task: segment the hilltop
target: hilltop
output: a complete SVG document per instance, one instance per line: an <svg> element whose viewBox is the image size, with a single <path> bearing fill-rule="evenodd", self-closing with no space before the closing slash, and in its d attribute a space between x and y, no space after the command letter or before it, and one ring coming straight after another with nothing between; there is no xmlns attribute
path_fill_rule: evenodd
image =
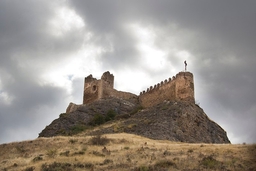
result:
<svg viewBox="0 0 256 171"><path fill-rule="evenodd" d="M114 75L107 71L102 75L101 79L97 79L90 75L84 78L84 88L83 105L70 104L65 113L61 114L59 118L55 120L40 133L38 137L48 137L60 135L72 135L86 130L85 135L94 134L117 133L124 132L144 136L153 139L165 140L194 143L198 142L211 143L230 143L224 130L217 124L214 121L210 120L201 108L195 104L194 93L194 87L193 74L189 72L180 72L174 76L159 83L149 87L146 91L142 91L139 96L128 92L117 91L114 87ZM97 131L93 128L103 124L107 122L103 127L97 127Z"/></svg>
<svg viewBox="0 0 256 171"><path fill-rule="evenodd" d="M93 171L102 171L106 170L111 171L119 170L126 171L158 171L177 170L186 171L190 170L196 171L211 170L220 171L237 170L242 171L255 170L256 166L256 145L209 144L201 143L197 144L174 142L163 140L154 140L132 134L120 133L116 134L110 134L99 136L86 136L82 135L70 136L59 136L48 138L38 138L34 140L4 144L0 145L0 170L7 171L14 171L18 170L25 171L78 171L82 170Z"/></svg>
<svg viewBox="0 0 256 171"><path fill-rule="evenodd" d="M110 133L119 133L124 132L144 136L153 139L174 141L196 143L230 143L224 130L217 124L208 118L202 109L198 105L189 102L175 101L166 101L150 108L143 109L137 102L137 104L126 100L122 100L115 98L109 98L105 99L101 99L87 105L79 106L76 111L69 113L61 114L59 118L55 120L40 133L38 137L48 137L60 135L72 135L84 131L84 135L90 135Z"/></svg>

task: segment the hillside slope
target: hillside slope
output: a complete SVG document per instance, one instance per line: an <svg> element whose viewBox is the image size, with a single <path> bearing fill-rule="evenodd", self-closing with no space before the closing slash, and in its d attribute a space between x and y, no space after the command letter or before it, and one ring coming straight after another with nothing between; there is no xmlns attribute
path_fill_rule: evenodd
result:
<svg viewBox="0 0 256 171"><path fill-rule="evenodd" d="M119 170L126 171L142 171L140 170L155 171L179 170L183 171L210 170L220 171L237 170L242 171L255 170L256 166L256 145L250 145L214 144L194 144L167 141L165 140L154 140L131 134L122 133L120 134L109 134L101 136L68 136L63 137L59 136L48 138L40 138L30 141L16 142L0 145L0 170L7 171L14 171L18 170L25 171L77 171L81 170L96 171L102 171L106 170L111 171Z"/></svg>
<svg viewBox="0 0 256 171"><path fill-rule="evenodd" d="M109 98L107 99L103 99L94 102L88 105L81 106L77 111L67 114L62 114L59 118L55 120L40 133L38 137L48 137L60 135L71 135L87 128L90 128L83 134L90 135L94 134L117 133L125 132L147 137L153 139L165 140L195 143L230 143L225 131L217 124L209 119L202 109L197 104L186 102L176 102L166 101L156 106L142 110L137 103L113 98ZM110 117L108 122L103 126L97 127L91 127L103 123L100 119L104 120L110 116L109 114L112 114L116 117Z"/></svg>

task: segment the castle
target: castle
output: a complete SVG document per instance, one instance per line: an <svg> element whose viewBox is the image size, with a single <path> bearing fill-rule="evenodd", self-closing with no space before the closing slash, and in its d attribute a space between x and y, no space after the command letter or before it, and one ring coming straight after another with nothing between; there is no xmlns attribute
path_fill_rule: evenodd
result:
<svg viewBox="0 0 256 171"><path fill-rule="evenodd" d="M108 71L102 74L101 79L97 79L90 75L85 78L84 82L83 105L85 105L104 98L113 97L123 99L130 101L137 102L143 107L146 108L151 107L160 103L166 100L169 101L184 101L195 102L194 95L194 87L193 74L189 72L180 72L171 78L165 80L159 83L149 87L146 91L142 91L139 96L128 92L118 91L114 88L114 76ZM69 113L77 109L78 105L70 103L65 113Z"/></svg>

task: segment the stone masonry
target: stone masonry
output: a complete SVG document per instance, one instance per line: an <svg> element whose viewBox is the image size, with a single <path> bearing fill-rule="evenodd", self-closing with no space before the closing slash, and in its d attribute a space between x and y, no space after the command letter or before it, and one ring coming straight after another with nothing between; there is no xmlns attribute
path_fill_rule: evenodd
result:
<svg viewBox="0 0 256 171"><path fill-rule="evenodd" d="M194 95L194 87L193 74L189 72L180 72L171 78L155 85L150 87L145 91L141 92L139 96L128 92L118 91L114 88L114 76L108 71L102 74L101 79L97 79L90 75L85 78L84 82L83 105L85 105L104 98L113 97L130 101L138 103L145 108L152 107L162 102L167 101L184 101L195 102ZM76 110L80 106L73 103L70 103L65 113L69 113Z"/></svg>
<svg viewBox="0 0 256 171"><path fill-rule="evenodd" d="M175 75L177 76L172 78L167 79L169 80L162 81L162 82L150 87L145 91L141 92L139 96L139 100L140 104L144 107L151 107L160 103L166 100L169 101L181 101L179 100L186 101L195 102L194 95L194 89L193 74L189 72L181 72Z"/></svg>
<svg viewBox="0 0 256 171"><path fill-rule="evenodd" d="M137 100L138 102L138 96L134 94L127 92L118 91L114 89L114 76L108 71L104 73L103 72L102 78L98 80L90 75L84 79L84 89L83 104L87 104L103 98L112 97L114 97L129 100Z"/></svg>

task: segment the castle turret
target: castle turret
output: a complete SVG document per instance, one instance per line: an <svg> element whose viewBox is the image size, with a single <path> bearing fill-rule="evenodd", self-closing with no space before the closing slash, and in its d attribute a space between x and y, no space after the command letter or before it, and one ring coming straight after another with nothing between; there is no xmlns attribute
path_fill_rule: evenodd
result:
<svg viewBox="0 0 256 171"><path fill-rule="evenodd" d="M176 75L175 87L176 93L176 99L179 100L189 101L194 103L195 102L194 95L194 87L193 74L189 72L181 72Z"/></svg>

